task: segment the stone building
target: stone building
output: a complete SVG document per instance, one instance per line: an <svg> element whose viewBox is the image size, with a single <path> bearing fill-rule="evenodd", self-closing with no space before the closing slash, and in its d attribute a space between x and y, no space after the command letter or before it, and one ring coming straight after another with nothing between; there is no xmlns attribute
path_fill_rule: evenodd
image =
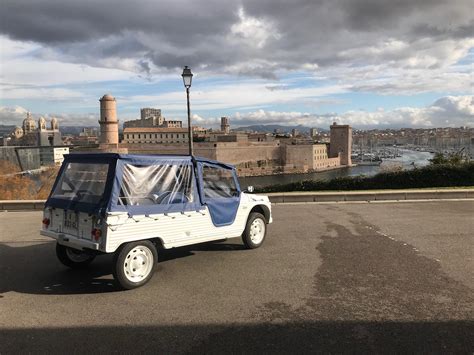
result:
<svg viewBox="0 0 474 355"><path fill-rule="evenodd" d="M223 132L210 132L207 137L207 141L212 142L248 142L249 138L247 134L243 133L239 133L223 134Z"/></svg>
<svg viewBox="0 0 474 355"><path fill-rule="evenodd" d="M326 144L307 144L303 145L285 145L285 164L284 169L289 172L294 170L298 171L321 170L335 168L341 165L341 160L340 156L331 158L328 155L328 149Z"/></svg>
<svg viewBox="0 0 474 355"><path fill-rule="evenodd" d="M124 138L123 143L128 144L145 144L149 143L154 144L183 144L188 143L188 130L185 128L172 128L150 127L128 127L124 129Z"/></svg>
<svg viewBox="0 0 474 355"><path fill-rule="evenodd" d="M27 116L23 121L22 126L17 126L8 136L7 144L14 146L54 146L62 144L62 138L57 119L53 117L50 122L49 128L47 127L47 123L45 118L41 116L38 120L38 126L28 111Z"/></svg>
<svg viewBox="0 0 474 355"><path fill-rule="evenodd" d="M178 120L164 120L162 126L166 128L182 128L182 121Z"/></svg>
<svg viewBox="0 0 474 355"><path fill-rule="evenodd" d="M147 108L143 108L140 110L141 118L136 120L125 121L123 126L124 128L141 127L154 127L177 128L182 128L182 121L176 120L167 120L162 116L161 109Z"/></svg>
<svg viewBox="0 0 474 355"><path fill-rule="evenodd" d="M300 141L292 139L285 143L278 139L267 139L265 134L250 136L244 133L223 134L223 132L212 132L207 134L205 142L194 142L194 155L230 163L235 165L241 175L253 175L270 174L280 172L302 172L334 169L346 165L350 162L351 146L351 128L347 126L332 125L331 129L333 138L340 131L340 127L347 127L343 130L344 136L336 138L336 152L334 157L330 155L331 143L322 143L314 144L310 141ZM127 148L130 153L151 154L188 154L187 137L187 130L183 129L173 135L169 135L170 129L156 128L125 128L123 146ZM165 132L169 132L167 138Z"/></svg>
<svg viewBox="0 0 474 355"><path fill-rule="evenodd" d="M155 118L155 124L153 125L161 125L163 120L161 109L149 108L141 108L140 111L141 119L146 120L144 119Z"/></svg>
<svg viewBox="0 0 474 355"><path fill-rule="evenodd" d="M221 117L221 131L225 134L229 134L230 132L230 121L228 117Z"/></svg>
<svg viewBox="0 0 474 355"><path fill-rule="evenodd" d="M99 122L100 126L100 130L99 145L118 145L119 141L118 134L118 122L116 110L116 101L114 97L109 94L105 94L100 100L100 118Z"/></svg>
<svg viewBox="0 0 474 355"><path fill-rule="evenodd" d="M335 121L330 127L330 141L329 158L335 158L340 155L341 160L340 165L351 165L352 163L351 159L352 147L352 127L348 125L338 125Z"/></svg>

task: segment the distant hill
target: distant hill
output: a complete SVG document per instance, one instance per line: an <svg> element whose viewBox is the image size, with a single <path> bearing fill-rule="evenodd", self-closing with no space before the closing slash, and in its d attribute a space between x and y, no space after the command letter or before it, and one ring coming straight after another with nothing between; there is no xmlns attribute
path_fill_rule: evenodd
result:
<svg viewBox="0 0 474 355"><path fill-rule="evenodd" d="M0 125L0 137L8 135L8 134L14 130L15 126L13 125Z"/></svg>
<svg viewBox="0 0 474 355"><path fill-rule="evenodd" d="M302 125L292 126L274 125L271 124L267 125L255 125L247 126L243 127L233 128L234 131L253 131L265 133L273 133L276 128L280 133L291 133L292 129L297 129L301 133L309 133L311 128L316 128L320 132L327 132L328 130L316 127L307 127Z"/></svg>
<svg viewBox="0 0 474 355"><path fill-rule="evenodd" d="M99 126L60 126L59 128L61 132L63 135L66 134L77 135L81 132L82 132L84 128L94 128L99 129Z"/></svg>

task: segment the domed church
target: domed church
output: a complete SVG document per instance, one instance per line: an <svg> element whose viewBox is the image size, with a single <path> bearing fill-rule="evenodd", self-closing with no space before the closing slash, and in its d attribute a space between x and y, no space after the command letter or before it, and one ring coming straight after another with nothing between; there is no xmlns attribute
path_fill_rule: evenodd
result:
<svg viewBox="0 0 474 355"><path fill-rule="evenodd" d="M46 119L41 116L38 120L38 126L29 111L26 118L23 121L22 127L17 126L10 134L11 142L9 145L41 146L51 146L62 145L62 138L61 133L59 130L58 120L56 118L52 118L50 122L50 127L48 130Z"/></svg>

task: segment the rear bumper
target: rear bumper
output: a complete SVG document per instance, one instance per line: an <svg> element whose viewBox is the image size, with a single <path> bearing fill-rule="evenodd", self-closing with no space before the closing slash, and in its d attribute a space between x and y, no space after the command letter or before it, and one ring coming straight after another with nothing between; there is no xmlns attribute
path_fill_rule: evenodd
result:
<svg viewBox="0 0 474 355"><path fill-rule="evenodd" d="M78 238L69 234L52 232L50 231L41 230L40 233L41 235L56 239L59 244L80 250L84 249L99 250L99 243Z"/></svg>

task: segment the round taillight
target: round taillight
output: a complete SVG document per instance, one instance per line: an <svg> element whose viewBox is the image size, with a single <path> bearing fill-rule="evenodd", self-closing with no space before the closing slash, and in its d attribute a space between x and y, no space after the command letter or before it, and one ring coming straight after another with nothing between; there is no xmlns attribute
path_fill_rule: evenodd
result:
<svg viewBox="0 0 474 355"><path fill-rule="evenodd" d="M102 233L100 229L96 228L95 228L91 231L91 234L94 238L96 241L101 237Z"/></svg>
<svg viewBox="0 0 474 355"><path fill-rule="evenodd" d="M47 228L50 224L50 219L48 218L44 218L42 221L43 225L45 225Z"/></svg>

